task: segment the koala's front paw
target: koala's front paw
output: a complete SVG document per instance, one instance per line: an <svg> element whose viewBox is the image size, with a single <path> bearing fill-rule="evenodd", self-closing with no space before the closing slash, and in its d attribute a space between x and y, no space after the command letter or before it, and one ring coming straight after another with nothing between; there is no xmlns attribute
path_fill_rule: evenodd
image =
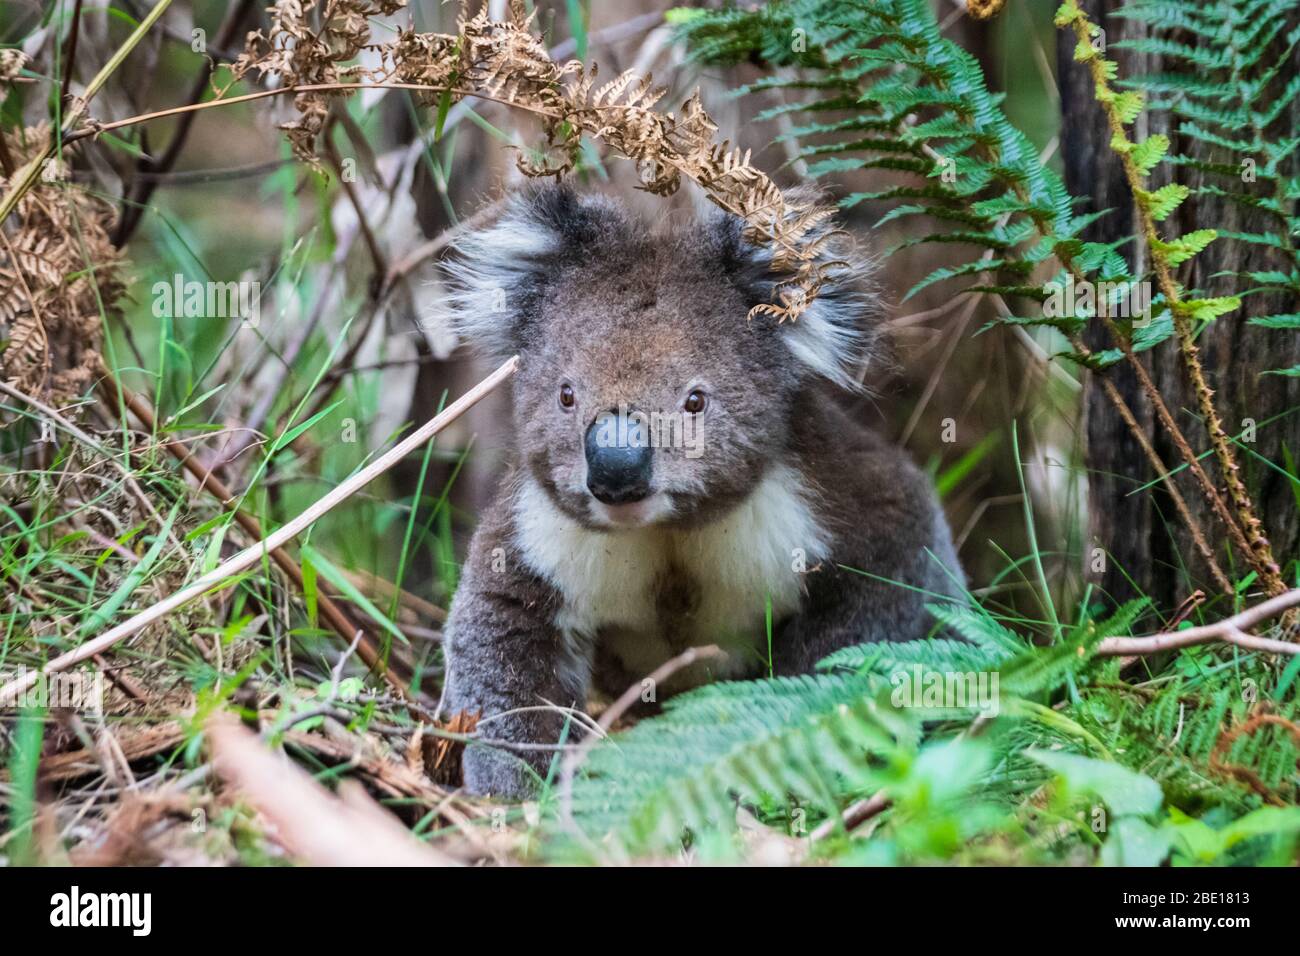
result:
<svg viewBox="0 0 1300 956"><path fill-rule="evenodd" d="M537 789L537 778L527 763L515 754L485 745L471 744L464 751L462 764L465 789L473 795L489 796L512 801L521 801L534 795Z"/></svg>

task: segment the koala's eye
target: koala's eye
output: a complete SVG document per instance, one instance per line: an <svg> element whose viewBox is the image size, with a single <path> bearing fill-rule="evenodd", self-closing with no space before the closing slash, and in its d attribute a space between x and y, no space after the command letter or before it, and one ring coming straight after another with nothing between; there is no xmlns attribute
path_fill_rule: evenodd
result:
<svg viewBox="0 0 1300 956"><path fill-rule="evenodd" d="M704 393L698 390L692 390L684 400L683 407L688 414L698 414L704 411L707 403Z"/></svg>
<svg viewBox="0 0 1300 956"><path fill-rule="evenodd" d="M576 399L574 391L570 385L566 383L561 385L559 392L559 402L562 407L567 409L574 407Z"/></svg>

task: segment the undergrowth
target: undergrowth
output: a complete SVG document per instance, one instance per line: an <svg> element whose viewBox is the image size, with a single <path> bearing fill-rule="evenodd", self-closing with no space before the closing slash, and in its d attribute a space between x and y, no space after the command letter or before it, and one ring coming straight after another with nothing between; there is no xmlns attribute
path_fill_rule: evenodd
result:
<svg viewBox="0 0 1300 956"><path fill-rule="evenodd" d="M1274 655L1217 642L1154 654L1110 655L1106 640L1210 623L1294 582L1295 564L1256 545L1249 506L1218 485L1241 566L1228 565L1223 593L1183 614L1142 599L1117 607L1095 592L1067 605L1046 575L1032 507L1023 508L1031 546L991 582L1015 581L1038 610L1031 615L990 587L965 606L934 606L950 637L845 648L812 675L712 685L667 701L663 713L619 730L584 754L571 787L559 757L535 804L506 808L456 793L456 746L481 735L441 711L438 625L456 586L456 530L472 522L450 499L466 450L430 446L412 493L380 485L318 523L294 554L301 582L269 560L84 667L87 677L106 674L103 722L38 700L0 719L0 857L18 863L281 862L285 855L256 811L214 782L203 724L215 712L231 709L325 785L357 777L422 839L470 860L572 862L665 860L871 864L1294 864L1300 839L1300 655ZM281 236L262 243L265 328L155 320L146 314L152 282L187 272L223 279L230 245L191 229L183 218L153 209L144 226L149 252L124 303L94 297L96 266L115 289L121 262L62 253L49 288L75 287L78 325L94 300L110 385L49 412L10 393L0 396L0 585L5 589L0 674L38 665L168 595L255 539L227 508L230 504L272 529L363 466L407 427L391 408L387 361L416 361L368 324L384 312L365 282L330 291L347 257L331 220L338 184L316 170L293 167L289 148L259 196L287 223ZM1300 290L1295 268L1240 276L1237 295L1213 297L1162 282L1152 323L1112 322L1113 348L1084 350L1079 334L1096 313L1041 315L1045 280L1138 281L1118 249L1079 238L1103 211L1084 209L1005 113L974 59L944 35L923 0L784 0L753 10L681 10L670 16L692 53L706 64L756 62L780 69L746 91L791 94L765 118L792 121L784 134L815 178L868 170L913 177L842 203L891 203L880 225L917 218L933 224L898 247L945 242L977 255L930 272L908 294L948 281L1017 303L1002 324L1049 328L1051 348L1096 374L1226 317L1259 290ZM1083 31L1077 58L1100 71L1097 96L1119 125L1111 148L1133 170L1136 200L1154 224L1194 197L1175 187L1146 188L1157 163L1197 163L1155 137L1132 141L1127 132L1143 107L1171 112L1185 135L1255 156L1270 197L1231 195L1260 209L1274 228L1256 233L1151 235L1158 265L1177 266L1213 241L1271 245L1294 261L1297 185L1289 160L1300 142L1270 134L1300 89L1279 71L1300 37L1292 3L1222 0L1214 4L1129 3L1121 14L1152 25L1146 48L1186 61L1184 74L1115 77L1073 4L1062 7L1061 27ZM421 124L414 156L440 176L454 164L449 96ZM297 154L334 140L333 99L317 95L290 126ZM175 462L178 441L239 481L232 502L195 487ZM378 638L378 663L363 667L325 614L333 601ZM224 460L251 385L272 397L234 463ZM546 132L580 174L592 149L576 128L556 122ZM278 368L292 319L329 315ZM749 164L725 150L686 170L703 178ZM85 195L71 180L35 186L32 203ZM23 93L7 90L4 135L18 144ZM925 696L957 678L975 680L978 700ZM130 383L156 412L151 422L127 412L124 390ZM442 35L418 62L450 69L452 49ZM1253 320L1284 335L1295 333L1293 313ZM370 38L365 22L350 22L349 60ZM376 120L353 100L340 107L355 128ZM396 219L410 212L374 191L365 198ZM101 145L134 156L142 149L124 132ZM1 318L20 314L13 285L0 298ZM959 462L939 478L948 492L972 465ZM479 32L499 39L521 31L477 21ZM558 103L554 89L531 86L530 102ZM378 423L358 443L340 438L359 423ZM690 141L703 151L713 132L703 120ZM334 314L369 316L359 334ZM330 81L357 75L328 60ZM650 186L681 177L655 166ZM354 368L362 341L375 368ZM24 67L0 56L6 81ZM806 49L792 49L792 30L806 32ZM54 79L37 63L27 80ZM91 246L108 241L96 219Z"/></svg>

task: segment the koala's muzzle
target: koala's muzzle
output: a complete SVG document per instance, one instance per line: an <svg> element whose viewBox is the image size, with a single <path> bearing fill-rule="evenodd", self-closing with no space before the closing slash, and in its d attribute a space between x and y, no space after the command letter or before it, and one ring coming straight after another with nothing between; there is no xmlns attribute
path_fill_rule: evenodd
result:
<svg viewBox="0 0 1300 956"><path fill-rule="evenodd" d="M628 504L642 500L650 495L653 453L646 424L638 415L611 411L599 414L586 431L585 453L588 466L587 487L596 499L608 505Z"/></svg>

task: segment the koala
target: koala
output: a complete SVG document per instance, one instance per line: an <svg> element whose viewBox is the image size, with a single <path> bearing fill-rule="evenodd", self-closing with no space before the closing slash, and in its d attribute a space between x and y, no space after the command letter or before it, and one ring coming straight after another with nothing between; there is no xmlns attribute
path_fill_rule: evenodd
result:
<svg viewBox="0 0 1300 956"><path fill-rule="evenodd" d="M476 794L523 798L544 778L560 742L572 743L582 730L563 710L583 707L592 689L614 698L688 647L717 643L727 656L699 660L642 696L656 699L711 680L808 673L825 656L850 644L923 638L934 625L925 603L963 598L966 584L933 486L903 451L871 431L845 409L865 365L877 351L879 309L867 266L828 234L825 257L851 263L795 322L748 314L754 305L771 301L775 281L770 249L745 242L741 221L722 212L656 230L610 198L549 184L514 196L497 222L460 241L449 264L449 315L462 338L494 358L521 357L513 384L514 459L473 537L446 624L446 708L479 713L483 743L470 744L463 759L465 787Z"/></svg>

